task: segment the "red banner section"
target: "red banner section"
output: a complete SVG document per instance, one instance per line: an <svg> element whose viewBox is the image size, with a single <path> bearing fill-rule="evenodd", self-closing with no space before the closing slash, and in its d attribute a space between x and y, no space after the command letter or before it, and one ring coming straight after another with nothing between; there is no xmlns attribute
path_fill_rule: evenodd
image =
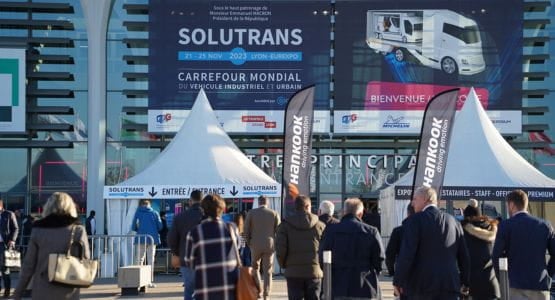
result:
<svg viewBox="0 0 555 300"><path fill-rule="evenodd" d="M365 110L424 110L427 104L436 94L456 88L461 89L457 98L457 105L456 109L460 110L470 90L470 87L465 87L447 86L428 84L417 84L388 82L372 81L367 84L365 102ZM484 88L475 88L476 93L484 108L487 109L489 92Z"/></svg>

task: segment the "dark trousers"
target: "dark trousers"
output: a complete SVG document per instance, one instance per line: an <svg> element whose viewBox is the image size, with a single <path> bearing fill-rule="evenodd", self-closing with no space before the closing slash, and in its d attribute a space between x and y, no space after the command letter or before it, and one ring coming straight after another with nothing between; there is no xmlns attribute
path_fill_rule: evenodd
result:
<svg viewBox="0 0 555 300"><path fill-rule="evenodd" d="M11 283L10 272L9 268L8 268L4 266L0 266L0 272L2 277L4 288L4 295L9 295L11 287ZM4 251L6 248L4 243L0 243L0 261L3 265L4 259Z"/></svg>
<svg viewBox="0 0 555 300"><path fill-rule="evenodd" d="M288 297L289 300L315 300L319 299L320 292L321 286L321 279L315 278L286 278Z"/></svg>
<svg viewBox="0 0 555 300"><path fill-rule="evenodd" d="M0 272L2 276L3 280L4 288L4 295L9 295L11 287L11 283L10 272L9 268L3 266L1 267L0 268Z"/></svg>

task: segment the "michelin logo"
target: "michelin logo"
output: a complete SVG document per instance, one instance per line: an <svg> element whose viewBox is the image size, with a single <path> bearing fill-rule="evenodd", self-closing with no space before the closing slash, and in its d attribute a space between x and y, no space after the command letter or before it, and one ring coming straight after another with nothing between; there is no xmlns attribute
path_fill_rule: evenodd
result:
<svg viewBox="0 0 555 300"><path fill-rule="evenodd" d="M387 120L383 123L382 128L410 128L410 123L406 122L403 122L404 118L404 116L400 116L396 118L395 119L392 115L388 115L387 118Z"/></svg>

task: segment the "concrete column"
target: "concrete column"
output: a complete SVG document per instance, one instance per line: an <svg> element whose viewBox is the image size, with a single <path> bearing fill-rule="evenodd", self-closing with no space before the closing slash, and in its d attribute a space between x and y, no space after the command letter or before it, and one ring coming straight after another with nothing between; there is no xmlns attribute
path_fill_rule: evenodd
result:
<svg viewBox="0 0 555 300"><path fill-rule="evenodd" d="M92 209L96 211L97 234L103 234L105 226L105 208L103 196L103 189L105 182L106 144L106 83L107 79L106 68L106 38L109 18L114 0L80 0L85 17L88 37L88 134L87 155L88 159L87 166L87 216Z"/></svg>

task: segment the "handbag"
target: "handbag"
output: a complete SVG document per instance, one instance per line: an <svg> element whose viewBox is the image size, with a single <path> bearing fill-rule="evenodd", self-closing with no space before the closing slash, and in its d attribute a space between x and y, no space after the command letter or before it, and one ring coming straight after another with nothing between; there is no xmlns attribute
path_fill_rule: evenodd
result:
<svg viewBox="0 0 555 300"><path fill-rule="evenodd" d="M236 286L236 299L245 300L254 300L258 299L259 292L259 288L254 277L252 267L243 266L242 264L236 239L232 229L231 225L228 225L236 255L237 260L238 274L238 278Z"/></svg>
<svg viewBox="0 0 555 300"><path fill-rule="evenodd" d="M81 253L81 257L75 257L70 254L71 247L74 242L75 230L76 226L73 226L71 232L68 248L66 253L53 253L49 254L48 269L48 278L50 282L57 283L73 287L89 287L93 283L98 267L98 260L84 259L84 247L83 242L79 241L78 245L82 246Z"/></svg>
<svg viewBox="0 0 555 300"><path fill-rule="evenodd" d="M14 247L7 247L5 251L4 252L4 266L7 267L16 268L20 268L21 266L21 253L13 248Z"/></svg>

